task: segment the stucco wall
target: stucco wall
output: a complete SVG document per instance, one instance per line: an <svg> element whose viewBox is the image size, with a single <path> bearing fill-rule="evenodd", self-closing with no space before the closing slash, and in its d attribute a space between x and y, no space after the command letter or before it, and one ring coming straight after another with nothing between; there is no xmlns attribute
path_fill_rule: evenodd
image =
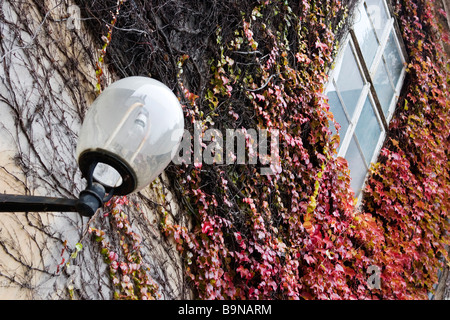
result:
<svg viewBox="0 0 450 320"><path fill-rule="evenodd" d="M95 68L100 44L90 37L78 15L78 9L69 1L28 1L0 1L0 192L9 193L69 197L77 197L85 185L75 159L75 150L78 133L84 114L96 95L95 90L96 79ZM110 299L113 295L113 286L108 276L108 271L97 246L87 231L89 226L101 226L107 223L101 212L91 219L82 218L75 213L0 213L0 299L66 299L70 297L89 299ZM133 226L143 239L141 251L150 274L158 285L162 299L174 299L186 297L188 293L184 285L181 260L170 242L162 236L158 228L159 216L154 204L159 200L155 193L159 189L168 194L164 204L169 207L169 213L179 212L162 183L158 182L141 194L130 197L141 202L142 212L128 211ZM76 258L70 259L76 243L81 243L83 248ZM107 75L108 82L112 81L113 75Z"/></svg>

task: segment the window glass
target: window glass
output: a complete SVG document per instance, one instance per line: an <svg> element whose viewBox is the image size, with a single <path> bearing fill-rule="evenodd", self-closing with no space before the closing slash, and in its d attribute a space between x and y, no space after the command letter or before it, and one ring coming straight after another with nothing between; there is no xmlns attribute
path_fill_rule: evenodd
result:
<svg viewBox="0 0 450 320"><path fill-rule="evenodd" d="M333 84L330 84L331 89L329 90L327 94L329 99L330 110L333 114L336 121L341 126L340 133L340 137L344 137L349 125L349 120L348 120L343 107ZM334 135L337 131L336 129L333 124L332 126L331 124L331 129Z"/></svg>
<svg viewBox="0 0 450 320"><path fill-rule="evenodd" d="M355 137L352 137L351 141L345 157L347 159L350 171L351 182L351 186L354 192L356 197L358 197L360 193L368 170L367 169L363 158L356 142Z"/></svg>
<svg viewBox="0 0 450 320"><path fill-rule="evenodd" d="M370 98L368 97L364 105L357 125L355 130L355 134L357 138L364 156L368 167L373 156L382 132L382 128L374 109L373 105Z"/></svg>
<svg viewBox="0 0 450 320"><path fill-rule="evenodd" d="M383 0L366 0L367 10L369 16L372 22L379 40L381 40L383 35L384 31L389 19L389 15L387 11Z"/></svg>
<svg viewBox="0 0 450 320"><path fill-rule="evenodd" d="M352 118L358 101L360 97L362 90L364 86L364 82L361 74L354 54L351 45L348 45L345 51L341 68L339 74L338 80L336 85L338 90L340 93L344 103L349 116Z"/></svg>
<svg viewBox="0 0 450 320"><path fill-rule="evenodd" d="M372 65L374 61L377 51L379 44L376 37L375 32L370 21L366 11L362 9L358 20L354 26L354 30L357 38L365 61L369 69Z"/></svg>
<svg viewBox="0 0 450 320"><path fill-rule="evenodd" d="M392 80L395 85L396 86L400 78L403 68L403 62L400 55L398 46L396 41L392 32L389 37L388 44L387 42L386 48L383 54L387 64L390 73L392 77Z"/></svg>
<svg viewBox="0 0 450 320"><path fill-rule="evenodd" d="M375 89L376 89L377 95L385 115L386 117L388 114L390 105L394 94L394 90L391 83L387 70L386 65L383 58L380 64L373 80Z"/></svg>

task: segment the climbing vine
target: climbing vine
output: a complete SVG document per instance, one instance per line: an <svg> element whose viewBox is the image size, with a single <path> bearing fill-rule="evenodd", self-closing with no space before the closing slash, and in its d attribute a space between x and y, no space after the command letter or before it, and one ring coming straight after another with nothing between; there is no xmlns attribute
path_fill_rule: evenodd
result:
<svg viewBox="0 0 450 320"><path fill-rule="evenodd" d="M97 82L96 87L96 92L101 93L105 86L105 81L103 67L104 69L104 59L106 55L106 51L111 41L112 36L114 28L117 22L117 19L120 13L120 9L123 4L124 0L118 0L116 4L115 11L111 13L111 19L110 23L105 24L107 31L106 35L103 35L101 38L103 42L102 48L98 51L98 58L96 62L96 70L95 68Z"/></svg>
<svg viewBox="0 0 450 320"><path fill-rule="evenodd" d="M373 165L366 187L362 207L356 209L346 160L335 155L340 138L330 132L329 123L334 121L324 91L341 38L347 29L355 1L268 1L215 2L209 6L179 0L166 7L160 1L124 3L106 57L119 75L150 75L166 83L178 93L185 113L187 129L192 132L198 127L203 135L211 126L223 132L228 129L261 129L279 132L280 144L278 151L281 163L271 166L273 175L264 175L261 170L267 163L230 164L189 162L170 166L166 171L190 224L182 225L170 218L162 202L158 207L161 232L174 241L184 260L187 280L200 299L423 299L437 281L437 271L447 259L449 194L448 152L449 148L449 78L430 2L420 0L392 2L407 48L410 61L403 91L378 163ZM92 233L99 239L114 282L119 278L118 297L135 297L137 288L146 281L143 273L138 273L135 284L128 287L118 259L103 241L101 231L92 229ZM368 269L373 266L381 268L381 288L373 288L368 283ZM118 219L126 209L125 200L114 200L111 218ZM261 151L252 149L253 142L246 136L247 154ZM90 12L102 12L96 5L91 5ZM156 288L151 284L146 290L154 295ZM124 51L134 57L128 64ZM137 254L126 262L139 261ZM203 13L209 19L199 19Z"/></svg>
<svg viewBox="0 0 450 320"><path fill-rule="evenodd" d="M394 4L410 59L405 87L399 101L396 114L391 124L389 135L379 161L374 167L367 186L364 208L377 220L384 235L383 248L377 245L373 246L372 257L383 269L383 280L386 284L383 289L383 297L400 299L411 298L426 298L427 293L432 291L433 284L437 283L437 270L442 267L440 259L448 261L445 245L448 244L448 223L450 180L448 163L449 155L449 111L450 105L449 88L449 66L439 40L439 28L436 23L432 3L427 1L395 1Z"/></svg>
<svg viewBox="0 0 450 320"><path fill-rule="evenodd" d="M110 218L109 222L111 226L111 230L118 235L112 238L119 241L121 252L114 251L105 237L105 231L98 228L90 227L89 231L100 246L100 251L105 261L109 266L109 275L115 288L114 299L137 299L146 300L159 298L158 286L148 274L149 267L143 261L140 250L142 239L132 228L126 212L126 206L132 206L126 197L120 197L109 201L105 206L105 210L103 216Z"/></svg>
<svg viewBox="0 0 450 320"><path fill-rule="evenodd" d="M209 108L211 120L202 117L202 113L188 113L188 121L192 123L218 122L217 116L226 128L254 127L279 130L282 141L280 149L281 167L273 176L260 175L258 165L226 168L208 167L180 169L184 176L181 184L183 197L189 201L192 215L197 224L192 230L169 225L164 228L182 247L188 263L188 274L200 298L250 299L285 298L362 298L370 295L367 291L363 263L355 273L356 247L353 242L350 224L354 218L353 199L349 192L349 179L345 161L334 158L336 145L328 128L328 122L334 120L329 112L323 90L335 52L335 34L340 26L332 25L333 18L345 16L348 9L341 3L326 2L319 5L305 1L296 14L289 3L267 1L253 7L249 15L242 15L242 20L229 42L225 42L221 30L217 30L216 40L221 54L211 64L212 77L205 101L185 90L188 110L199 110L202 104ZM215 186L202 187L208 181L216 181ZM228 119L224 120L223 112L219 106L227 111Z"/></svg>

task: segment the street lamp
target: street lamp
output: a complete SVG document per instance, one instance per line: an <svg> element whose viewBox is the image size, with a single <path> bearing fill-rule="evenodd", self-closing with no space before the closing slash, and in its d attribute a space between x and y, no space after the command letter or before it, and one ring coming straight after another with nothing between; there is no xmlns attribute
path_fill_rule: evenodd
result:
<svg viewBox="0 0 450 320"><path fill-rule="evenodd" d="M78 199L72 199L45 197L0 194L0 212L49 211L61 211L78 212L83 216L89 217L114 195L122 196L141 190L152 182L168 165L177 151L183 133L184 125L183 113L178 99L168 87L156 80L145 77L128 77L115 82L105 89L93 103L86 115L80 131L76 152L79 167L87 183L86 189L81 192Z"/></svg>

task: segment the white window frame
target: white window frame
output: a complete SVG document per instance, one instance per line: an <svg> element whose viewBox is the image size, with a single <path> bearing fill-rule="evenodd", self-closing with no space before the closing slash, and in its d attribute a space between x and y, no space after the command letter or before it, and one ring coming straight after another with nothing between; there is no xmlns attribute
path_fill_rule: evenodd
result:
<svg viewBox="0 0 450 320"><path fill-rule="evenodd" d="M336 84L339 75L338 72L344 61L344 54L349 45L356 59L358 69L363 80L364 86L355 109L353 117L350 121L346 132L340 132L341 143L337 157L345 157L352 139L362 111L368 96L374 108L374 112L381 129L380 136L374 150L372 159L366 159L363 153L359 150L363 159L368 160L369 164L376 162L386 137L387 126L391 120L394 113L406 73L406 54L400 33L396 25L395 19L386 0L383 0L384 9L388 15L388 21L383 31L381 40L376 32L375 34L379 44L372 66L367 66L361 53L355 44L358 40L352 28L349 33L345 38L336 59L335 67L330 71L328 84L334 83L335 88L340 89ZM386 114L384 114L382 108L377 99L372 94L377 92L371 85L378 69L383 62L385 49L393 32L395 42L400 56L403 67L397 84L395 86L390 76L388 76L394 90L394 93L390 103ZM370 166L365 162L367 173L364 178L364 182L359 190L354 190L359 202L361 201L362 190L364 189ZM358 5L356 10L366 10L365 1L361 1ZM331 86L326 84L325 94L328 94ZM344 105L342 97L338 94L339 101ZM370 24L374 27L373 23L369 15Z"/></svg>
<svg viewBox="0 0 450 320"><path fill-rule="evenodd" d="M395 36L394 39L398 49L401 54L400 55L403 64L406 64L406 56L399 39L401 39L400 35L397 31L395 27L395 20L389 7L387 4L386 0L384 0L383 2L386 11L390 16L387 24L383 32L382 38L377 40L381 41L380 42L380 46L378 49L373 63L369 70L370 76L373 79L378 68L382 62L383 56L385 50L391 34L393 32ZM392 98L388 110L388 114L385 116L387 124L391 121L401 89L403 85L406 72L406 67L404 66L401 73L399 80L396 86L394 84L394 94ZM359 6L359 10L364 10L364 1L362 1ZM378 38L378 35L375 36Z"/></svg>

